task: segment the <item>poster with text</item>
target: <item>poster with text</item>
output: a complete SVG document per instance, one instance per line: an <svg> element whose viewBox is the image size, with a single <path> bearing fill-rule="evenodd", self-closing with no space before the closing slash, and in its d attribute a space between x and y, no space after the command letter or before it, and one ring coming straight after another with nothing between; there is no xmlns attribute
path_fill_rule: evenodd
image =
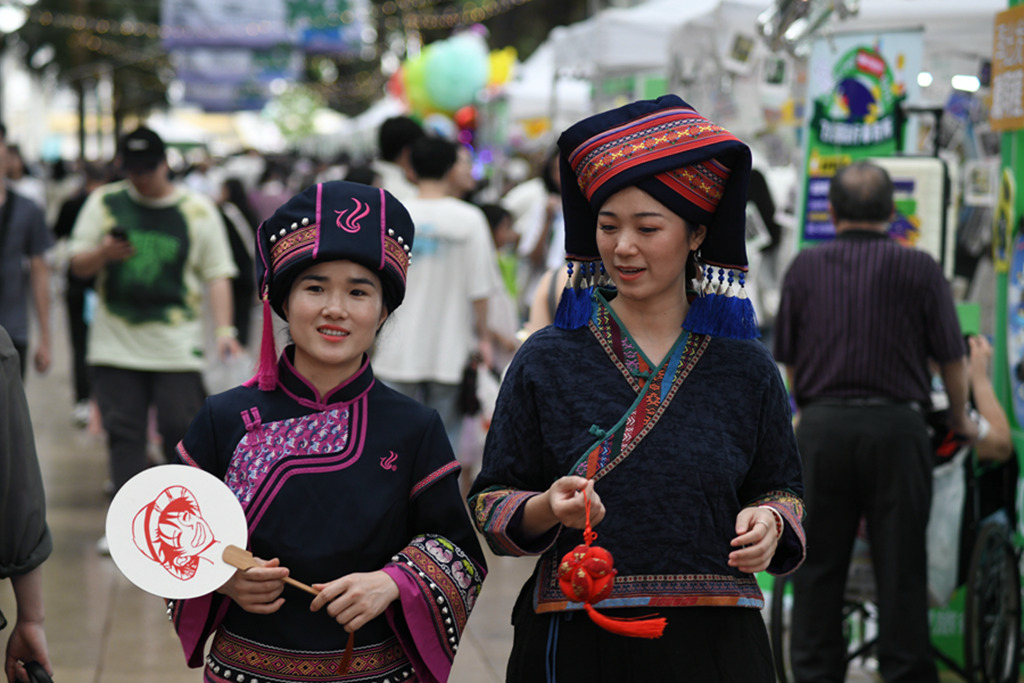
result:
<svg viewBox="0 0 1024 683"><path fill-rule="evenodd" d="M805 142L805 160L800 239L801 246L834 238L835 233L828 211L828 193L831 179L838 167L862 158L894 156L898 148L898 139L904 132L899 113L900 104L917 95L917 75L921 68L923 41L921 31L900 31L896 32L835 35L816 42L812 51L808 76L808 99Z"/></svg>

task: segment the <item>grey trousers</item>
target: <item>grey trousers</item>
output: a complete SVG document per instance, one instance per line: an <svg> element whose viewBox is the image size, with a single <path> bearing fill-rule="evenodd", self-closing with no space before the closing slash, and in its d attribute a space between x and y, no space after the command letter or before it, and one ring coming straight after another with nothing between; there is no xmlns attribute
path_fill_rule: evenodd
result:
<svg viewBox="0 0 1024 683"><path fill-rule="evenodd" d="M133 370L103 366L93 366L93 394L99 408L108 441L110 474L116 491L133 476L145 469L149 408L155 406L158 431L161 437L165 458L170 462L178 442L183 438L195 415L202 406L206 395L200 372L156 372Z"/></svg>

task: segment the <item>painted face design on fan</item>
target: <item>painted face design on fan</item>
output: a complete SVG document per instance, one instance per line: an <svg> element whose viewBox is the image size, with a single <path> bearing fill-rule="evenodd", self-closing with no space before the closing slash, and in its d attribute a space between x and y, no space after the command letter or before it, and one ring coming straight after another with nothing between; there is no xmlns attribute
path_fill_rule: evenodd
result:
<svg viewBox="0 0 1024 683"><path fill-rule="evenodd" d="M147 558L159 564L168 572L180 580L187 581L195 576L201 560L213 562L201 555L217 542L210 524L202 516L196 496L188 489L182 486L172 486L165 489L152 501L139 510L133 521L133 541Z"/></svg>

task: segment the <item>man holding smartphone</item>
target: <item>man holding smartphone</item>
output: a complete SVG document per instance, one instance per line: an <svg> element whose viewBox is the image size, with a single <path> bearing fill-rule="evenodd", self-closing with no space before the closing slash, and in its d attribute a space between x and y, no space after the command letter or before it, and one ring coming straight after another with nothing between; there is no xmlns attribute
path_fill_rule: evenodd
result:
<svg viewBox="0 0 1024 683"><path fill-rule="evenodd" d="M216 327L217 351L223 357L241 352L232 325L231 279L236 272L223 222L214 203L205 196L171 182L163 141L156 132L144 127L125 135L118 152L127 179L103 186L90 195L77 218L69 243L72 272L79 277L96 276L98 302L89 334L88 360L93 372L93 391L107 432L111 472L115 491L145 466L149 406L155 406L165 456L168 460L206 396L201 377L204 342L201 305L205 286ZM105 539L100 539L99 550L105 552Z"/></svg>

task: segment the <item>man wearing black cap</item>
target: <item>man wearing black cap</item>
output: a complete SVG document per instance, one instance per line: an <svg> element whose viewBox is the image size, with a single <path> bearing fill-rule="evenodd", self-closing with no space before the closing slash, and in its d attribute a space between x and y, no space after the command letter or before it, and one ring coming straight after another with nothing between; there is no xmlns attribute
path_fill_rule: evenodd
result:
<svg viewBox="0 0 1024 683"><path fill-rule="evenodd" d="M147 418L150 405L155 406L165 456L168 460L206 396L200 373L204 365L202 318L203 284L208 288L209 304L216 326L217 351L222 357L240 352L232 322L231 279L236 273L225 228L215 205L203 195L176 185L169 179L164 142L154 131L141 127L122 138L118 154L127 180L105 185L90 194L75 223L69 245L71 271L78 277L97 276L98 301L88 339L88 362L92 368L94 392L108 437L112 478L115 490L146 466Z"/></svg>

